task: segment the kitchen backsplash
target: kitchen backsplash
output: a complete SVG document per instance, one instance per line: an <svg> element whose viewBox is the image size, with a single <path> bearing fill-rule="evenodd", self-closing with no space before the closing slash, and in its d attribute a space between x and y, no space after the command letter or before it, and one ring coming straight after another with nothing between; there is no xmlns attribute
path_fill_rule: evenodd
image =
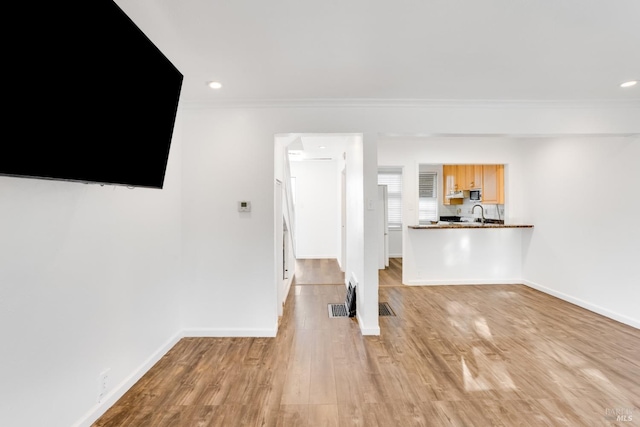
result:
<svg viewBox="0 0 640 427"><path fill-rule="evenodd" d="M477 208L473 214L471 214L471 209L478 203L465 198L462 205L452 205L448 206L444 205L440 205L440 216L456 216L472 218L481 218L481 210ZM494 219L504 219L504 205L488 204L482 204L485 218Z"/></svg>

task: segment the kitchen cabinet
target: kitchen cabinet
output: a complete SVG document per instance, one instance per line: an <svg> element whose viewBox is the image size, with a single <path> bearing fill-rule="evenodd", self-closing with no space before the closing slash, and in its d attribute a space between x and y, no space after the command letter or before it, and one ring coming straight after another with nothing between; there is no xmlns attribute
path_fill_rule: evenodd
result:
<svg viewBox="0 0 640 427"><path fill-rule="evenodd" d="M482 165L466 165L467 174L467 178L466 182L468 183L468 190L476 189L480 189L482 186L482 171L483 173Z"/></svg>
<svg viewBox="0 0 640 427"><path fill-rule="evenodd" d="M497 176L498 174L498 183L497 181L498 189L498 204L504 204L504 165L498 165Z"/></svg>
<svg viewBox="0 0 640 427"><path fill-rule="evenodd" d="M452 165L455 169L455 187L456 191L464 190L467 182L467 169L466 165Z"/></svg>
<svg viewBox="0 0 640 427"><path fill-rule="evenodd" d="M482 165L449 165L455 172L454 188L456 191L465 190L480 189L482 185Z"/></svg>
<svg viewBox="0 0 640 427"><path fill-rule="evenodd" d="M462 199L447 199L446 195L450 194L457 191L466 191L474 189L482 189L482 203L493 204L504 204L504 165L443 165L443 201L444 205L458 204L462 203Z"/></svg>
<svg viewBox="0 0 640 427"><path fill-rule="evenodd" d="M443 165L443 195L449 194L455 190L456 170L454 165Z"/></svg>
<svg viewBox="0 0 640 427"><path fill-rule="evenodd" d="M504 204L504 165L482 165L482 203L491 204Z"/></svg>
<svg viewBox="0 0 640 427"><path fill-rule="evenodd" d="M459 173L459 169L458 165L443 165L443 204L446 205L458 204L462 204L462 199L449 199L446 197L447 195L460 190L461 183Z"/></svg>

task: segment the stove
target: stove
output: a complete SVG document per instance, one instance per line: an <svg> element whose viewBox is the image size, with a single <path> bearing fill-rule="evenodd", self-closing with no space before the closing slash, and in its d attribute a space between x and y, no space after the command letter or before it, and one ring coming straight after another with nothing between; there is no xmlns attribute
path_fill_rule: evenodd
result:
<svg viewBox="0 0 640 427"><path fill-rule="evenodd" d="M459 216L440 216L440 221L447 222L461 222L461 217Z"/></svg>

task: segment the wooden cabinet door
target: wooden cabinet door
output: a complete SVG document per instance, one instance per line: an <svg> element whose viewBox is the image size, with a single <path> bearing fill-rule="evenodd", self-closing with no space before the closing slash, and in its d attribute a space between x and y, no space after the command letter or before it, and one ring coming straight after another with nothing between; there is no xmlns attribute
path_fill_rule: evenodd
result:
<svg viewBox="0 0 640 427"><path fill-rule="evenodd" d="M498 204L498 165L482 165L482 203L491 204Z"/></svg>
<svg viewBox="0 0 640 427"><path fill-rule="evenodd" d="M497 189L498 195L498 204L504 204L504 165L498 165L497 168L497 181L498 191Z"/></svg>
<svg viewBox="0 0 640 427"><path fill-rule="evenodd" d="M467 180L469 183L469 190L476 189L480 189L482 186L482 180L483 170L482 165L467 165Z"/></svg>
<svg viewBox="0 0 640 427"><path fill-rule="evenodd" d="M456 178L455 187L456 191L464 190L468 190L468 165L455 165L456 171L455 170Z"/></svg>
<svg viewBox="0 0 640 427"><path fill-rule="evenodd" d="M481 188L482 184L482 165L455 165L456 169L456 190L468 190L477 189Z"/></svg>
<svg viewBox="0 0 640 427"><path fill-rule="evenodd" d="M446 198L446 195L454 191L455 178L455 169L454 165L443 165L443 205L449 205L450 203L449 199Z"/></svg>

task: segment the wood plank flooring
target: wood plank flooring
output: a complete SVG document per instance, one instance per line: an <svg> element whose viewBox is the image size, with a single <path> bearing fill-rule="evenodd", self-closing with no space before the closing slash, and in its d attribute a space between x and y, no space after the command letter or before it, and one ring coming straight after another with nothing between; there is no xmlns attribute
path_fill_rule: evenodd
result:
<svg viewBox="0 0 640 427"><path fill-rule="evenodd" d="M326 304L344 301L345 286L298 285L292 287L277 338L185 338L180 341L96 423L95 427L118 426L380 426L621 426L640 425L640 331L521 285L414 287L381 287L379 300L389 302L397 317L380 317L381 336L363 337L354 318L329 319ZM633 422L616 421L611 411L631 410Z"/></svg>
<svg viewBox="0 0 640 427"><path fill-rule="evenodd" d="M296 262L296 269L294 279L296 285L313 285L336 284L344 284L344 273L341 271L337 259L298 259Z"/></svg>
<svg viewBox="0 0 640 427"><path fill-rule="evenodd" d="M404 286L402 283L402 258L389 258L389 266L382 270L379 270L379 287L390 286Z"/></svg>

